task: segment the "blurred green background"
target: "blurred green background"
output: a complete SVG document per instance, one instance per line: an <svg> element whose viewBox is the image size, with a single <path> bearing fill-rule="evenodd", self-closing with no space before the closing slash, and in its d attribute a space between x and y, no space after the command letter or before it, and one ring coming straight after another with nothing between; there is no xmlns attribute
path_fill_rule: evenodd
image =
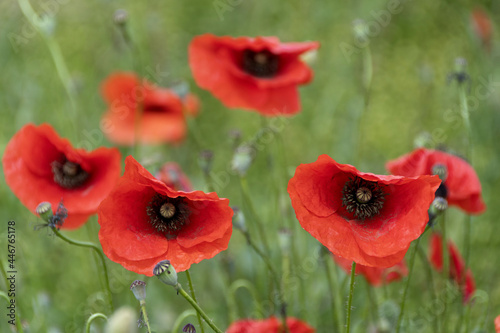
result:
<svg viewBox="0 0 500 333"><path fill-rule="evenodd" d="M324 261L318 258L319 243L301 229L293 214L285 186L298 164L314 162L319 154L328 154L341 163L355 164L362 171L385 174L385 162L413 150L415 137L427 131L433 146L443 145L463 156L466 152L466 135L459 117L458 89L455 84L446 84L457 57L466 58L469 64L473 149L472 162L481 180L488 210L483 215L473 218L471 259L469 263L482 296L470 309L470 330L482 326L487 333L493 331L493 318L500 314L499 249L498 231L500 183L500 111L500 51L495 23L500 20L500 1L433 0L401 1L399 13L389 16L390 21L378 21L380 11L387 9L391 1L254 1L250 0L174 1L49 0L32 2L36 13L54 13L53 38L59 45L68 68L77 109L76 119L44 39L32 29L15 0L2 0L0 4L0 118L0 147L2 154L9 139L26 123L48 123L77 146L85 140L96 148L101 145L112 146L99 131L99 120L106 108L99 93L100 82L113 71L134 69L131 53L113 20L114 11L121 8L129 12L128 27L139 53L142 73L158 70L166 73L156 83L164 87L185 79L202 101L201 115L189 121L190 134L182 145L143 147L138 158L144 160L159 156L159 161L176 161L183 167L197 189L207 189L198 165L198 153L205 148L215 152L213 172L224 186L216 186L219 196L230 198L231 205L242 206L242 199L238 177L227 173L233 150L228 133L234 129L240 130L244 141L258 141L262 146L248 175L252 198L270 239L275 240L279 228L289 226L293 233L292 274L296 283L287 290L289 314L306 320L320 332L332 332L331 297L326 278ZM192 79L187 58L188 44L194 36L209 32L219 35L246 36L277 36L283 41L317 40L322 44L314 64L315 79L300 89L303 111L293 118L263 119L257 113L227 109L209 93L198 88ZM90 251L65 244L45 229L33 231L39 222L16 198L1 177L0 184L0 252L6 262L7 220L16 220L17 310L30 332L81 332L90 313L107 311L99 293L102 289L97 267ZM246 279L255 284L261 301L270 298L268 278L263 262L247 245L236 229L228 251L191 267L195 287L200 304L221 328L228 327L227 285L236 279ZM169 332L177 316L190 306L172 289L148 278L148 306L151 322L156 332ZM430 322L437 314L422 262L417 259L407 304L407 317L423 316L425 324L419 331L432 332ZM362 55L366 48L358 48L353 40L352 21L361 17L374 29L369 41L373 63L373 78L367 109L362 86ZM138 313L140 308L128 288L133 279L144 278L109 261L115 306L129 305ZM354 332L366 332L371 319L363 277L357 279L353 316ZM494 27L491 53L485 50L471 25L471 11L480 7L489 15ZM454 208L447 215L448 235L463 249L465 215ZM76 239L97 241L98 227L95 216L82 229L66 233ZM403 284L398 282L374 293L380 304L389 298L399 303ZM250 316L253 311L251 298L246 291L237 291L237 317ZM330 266L339 283L334 295L343 311L346 293L344 273ZM460 298L448 305L450 331L454 330L461 312ZM281 130L269 139L260 137L262 126L278 124ZM281 268L279 244L274 240L270 255L277 266ZM2 303L0 331L8 332L9 328ZM93 329L99 333L105 325L98 320ZM130 149L122 148L123 157L130 154ZM266 315L273 313L272 306L267 306ZM186 285L184 274L180 274L181 284ZM346 56L346 46L353 53ZM421 246L426 249L427 237Z"/></svg>

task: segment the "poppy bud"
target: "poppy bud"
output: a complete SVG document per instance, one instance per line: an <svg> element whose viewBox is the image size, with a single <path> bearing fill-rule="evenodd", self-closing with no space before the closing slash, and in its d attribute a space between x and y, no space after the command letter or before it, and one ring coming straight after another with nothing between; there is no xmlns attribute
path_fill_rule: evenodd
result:
<svg viewBox="0 0 500 333"><path fill-rule="evenodd" d="M154 267L153 272L154 275L157 276L160 281L167 285L174 286L174 287L178 284L177 279L177 273L174 268L171 264L169 260L165 260L161 261Z"/></svg>
<svg viewBox="0 0 500 333"><path fill-rule="evenodd" d="M205 174L209 174L212 168L213 156L213 151L209 150L204 150L199 153L199 156L198 161L200 167Z"/></svg>
<svg viewBox="0 0 500 333"><path fill-rule="evenodd" d="M242 211L237 207L232 207L234 214L232 220L233 227L239 230L244 233L248 232L247 231L245 220L245 217Z"/></svg>
<svg viewBox="0 0 500 333"><path fill-rule="evenodd" d="M122 9L117 9L119 10L116 10L113 16L113 20L115 24L120 25L120 26L125 25L128 19L128 13L126 10Z"/></svg>
<svg viewBox="0 0 500 333"><path fill-rule="evenodd" d="M245 176L248 169L252 163L255 155L254 150L251 146L247 145L242 145L237 148L233 156L232 163L232 170L237 172L241 176Z"/></svg>
<svg viewBox="0 0 500 333"><path fill-rule="evenodd" d="M133 293L135 297L138 301L144 301L146 298L146 283L142 281L138 280L136 280L131 284L130 289Z"/></svg>
<svg viewBox="0 0 500 333"><path fill-rule="evenodd" d="M50 202L41 202L37 207L35 211L43 220L47 222L51 222L53 216L52 207Z"/></svg>
<svg viewBox="0 0 500 333"><path fill-rule="evenodd" d="M353 21L353 31L356 38L357 39L361 42L366 42L368 38L368 26L363 19L357 19Z"/></svg>
<svg viewBox="0 0 500 333"><path fill-rule="evenodd" d="M448 208L448 203L446 199L442 197L436 197L433 202L430 208L431 211L438 213L440 213L444 211Z"/></svg>
<svg viewBox="0 0 500 333"><path fill-rule="evenodd" d="M191 333L196 333L196 330L193 324L189 323L187 324L183 327L182 332Z"/></svg>

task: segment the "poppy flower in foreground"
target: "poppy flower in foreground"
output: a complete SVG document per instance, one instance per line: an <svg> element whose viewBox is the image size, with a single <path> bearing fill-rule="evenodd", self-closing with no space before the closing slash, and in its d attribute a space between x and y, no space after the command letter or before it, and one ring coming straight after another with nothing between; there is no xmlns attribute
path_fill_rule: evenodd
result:
<svg viewBox="0 0 500 333"><path fill-rule="evenodd" d="M232 210L229 206L229 200L218 197L216 193L205 193L200 191L186 192L174 190L161 181L155 178L132 157L128 156L126 160L125 172L115 188L98 208L98 220L101 227L99 237L104 253L111 259L131 271L149 276L153 276L153 269L159 261L169 260L178 272L186 270L193 264L211 258L227 248L232 231Z"/></svg>
<svg viewBox="0 0 500 333"><path fill-rule="evenodd" d="M297 85L310 82L313 75L311 69L301 60L300 55L318 48L319 42L307 42L281 43L277 37L241 37L235 38L227 36L218 37L208 33L194 38L189 47L189 62L195 80L200 87L208 90L227 107L255 110L267 116L280 115L291 115L297 113L301 109Z"/></svg>
<svg viewBox="0 0 500 333"><path fill-rule="evenodd" d="M50 202L53 207L57 207L62 200L68 215L61 229L74 229L85 223L89 216L95 213L101 201L106 197L118 180L121 173L121 155L117 149L101 148L88 152L82 149L75 149L67 139L60 138L51 126L47 124L36 126L30 123L21 128L7 144L2 160L6 182L17 197L33 213L38 205L44 201Z"/></svg>
<svg viewBox="0 0 500 333"><path fill-rule="evenodd" d="M459 207L468 213L473 214L483 213L486 208L481 195L481 185L477 175L473 168L463 159L454 155L440 151L421 148L409 154L400 157L387 163L386 167L392 174L410 177L424 175L439 174L443 182L436 195L446 198L449 205L454 205Z"/></svg>
<svg viewBox="0 0 500 333"><path fill-rule="evenodd" d="M465 263L456 246L452 241L448 241L448 248L450 264L449 271L450 278L454 280L460 287L463 293L463 302L467 303L476 290L475 285L475 281L471 270L469 269L465 270ZM437 271L441 271L443 267L443 244L441 235L434 233L431 236L429 245L430 247L430 261L432 265Z"/></svg>
<svg viewBox="0 0 500 333"><path fill-rule="evenodd" d="M229 333L279 333L283 332L282 324L281 320L280 320L275 317L271 317L263 320L258 320L248 319L240 320L233 323L229 327L226 332ZM293 317L289 317L286 321L288 327L289 333L314 333L316 329L314 329L305 323Z"/></svg>
<svg viewBox="0 0 500 333"><path fill-rule="evenodd" d="M380 286L391 282L396 281L401 279L408 274L408 270L404 261L404 260L394 266L387 268L383 268L366 266L359 264L356 265L355 271L356 275L360 274L364 276L368 283L373 286ZM334 260L345 272L349 274L351 273L352 263L350 260L333 255Z"/></svg>
<svg viewBox="0 0 500 333"><path fill-rule="evenodd" d="M156 175L156 178L160 180L166 184L166 185L175 190L187 192L192 192L193 188L189 179L184 173L178 164L174 162L166 162L160 169Z"/></svg>
<svg viewBox="0 0 500 333"><path fill-rule="evenodd" d="M183 101L176 93L168 89L158 87L145 80L141 80L133 73L119 72L109 76L102 84L101 91L104 99L108 104L108 110L104 115L101 122L102 131L111 142L122 145L133 145L137 136L139 142L147 144L170 143L180 142L186 136L186 123L183 111ZM140 125L136 132L136 122Z"/></svg>
<svg viewBox="0 0 500 333"><path fill-rule="evenodd" d="M411 243L423 233L428 220L428 210L434 198L434 194L440 183L438 176L423 176L408 178L397 176L386 176L360 172L354 166L339 164L327 155L321 155L316 162L298 166L294 176L289 182L288 190L296 215L303 228L330 250L333 254L366 266L383 267L392 267L402 260Z"/></svg>

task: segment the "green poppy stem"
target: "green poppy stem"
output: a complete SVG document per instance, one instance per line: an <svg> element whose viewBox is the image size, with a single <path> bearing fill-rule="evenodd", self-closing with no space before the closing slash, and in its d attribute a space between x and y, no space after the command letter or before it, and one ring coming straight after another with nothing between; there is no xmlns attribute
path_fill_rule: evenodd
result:
<svg viewBox="0 0 500 333"><path fill-rule="evenodd" d="M146 324L148 332L149 333L151 333L151 330L148 315L147 316L146 304L145 300L141 300L140 302L142 317L143 315L143 319Z"/></svg>
<svg viewBox="0 0 500 333"><path fill-rule="evenodd" d="M214 332L219 333L223 333L223 331L218 328L213 322L206 314L197 303L182 287L178 282L174 287L177 291L180 294L186 299L197 312L205 321L212 329Z"/></svg>
<svg viewBox="0 0 500 333"><path fill-rule="evenodd" d="M396 333L399 333L403 319L404 315L405 303L407 294L409 287L410 282L413 271L415 260L416 254L418 251L420 240L422 236L420 236L416 241L415 246L412 253L409 264L409 273L407 277L404 289L404 291L400 306L400 311L396 326Z"/></svg>
<svg viewBox="0 0 500 333"><path fill-rule="evenodd" d="M100 248L93 243L89 242L83 242L74 240L67 237L60 233L60 231L56 228L52 228L55 235L63 240L68 243L76 246L90 248L96 252L101 262L104 274L105 279L105 283L107 290L108 302L111 314L114 310L114 308L112 299L112 295L110 285L108 272L104 254Z"/></svg>
<svg viewBox="0 0 500 333"><path fill-rule="evenodd" d="M15 320L17 332L22 333L23 333L23 329L20 318L18 313L16 313L15 318ZM8 304L11 304L11 300L5 292L0 291L0 297L4 298ZM0 264L1 266L1 262Z"/></svg>
<svg viewBox="0 0 500 333"><path fill-rule="evenodd" d="M191 296L196 303L197 303L197 299L196 298L195 293L192 282L191 276L189 270L186 270L186 275L188 282ZM199 313L197 313L197 316L201 332L201 333L205 333L204 332L203 322L202 321Z"/></svg>
<svg viewBox="0 0 500 333"><path fill-rule="evenodd" d="M348 333L350 332L351 312L352 308L352 300L354 292L355 271L356 266L356 262L353 261L351 269L350 282L350 286L348 300L347 308L346 323L346 328L345 332Z"/></svg>
<svg viewBox="0 0 500 333"><path fill-rule="evenodd" d="M92 322L96 319L101 318L105 320L108 320L107 316L101 313L96 313L92 315L88 318L88 319L86 323L86 328L85 332L87 333L91 333L90 332Z"/></svg>
<svg viewBox="0 0 500 333"><path fill-rule="evenodd" d="M183 311L180 315L179 315L174 323L173 327L171 332L179 332L180 328L181 325L183 320L190 316L196 317L197 316L197 312L195 310L191 309Z"/></svg>

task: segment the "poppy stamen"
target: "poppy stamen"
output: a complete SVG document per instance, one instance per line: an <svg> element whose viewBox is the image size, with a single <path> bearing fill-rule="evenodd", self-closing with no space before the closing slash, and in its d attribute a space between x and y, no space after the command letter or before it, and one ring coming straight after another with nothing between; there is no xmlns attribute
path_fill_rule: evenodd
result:
<svg viewBox="0 0 500 333"><path fill-rule="evenodd" d="M182 197L172 198L158 194L154 195L146 209L147 214L150 218L151 225L159 232L163 234L168 238L172 238L176 236L189 221L188 217L190 212L184 198Z"/></svg>
<svg viewBox="0 0 500 333"><path fill-rule="evenodd" d="M383 207L386 194L381 186L377 182L367 181L356 176L354 179L350 178L345 184L342 191L343 196L342 199L342 206L346 207L346 210L351 213L358 219L363 220L378 215Z"/></svg>
<svg viewBox="0 0 500 333"><path fill-rule="evenodd" d="M64 188L69 189L73 189L79 187L85 183L89 176L89 173L87 172L77 163L69 161L64 157L64 162L56 161L52 162L52 170L54 177L54 181L59 185Z"/></svg>
<svg viewBox="0 0 500 333"><path fill-rule="evenodd" d="M273 77L277 74L279 67L279 56L276 55L267 50L259 51L245 50L243 53L243 61L242 66L244 71L256 77L263 78L269 78Z"/></svg>

